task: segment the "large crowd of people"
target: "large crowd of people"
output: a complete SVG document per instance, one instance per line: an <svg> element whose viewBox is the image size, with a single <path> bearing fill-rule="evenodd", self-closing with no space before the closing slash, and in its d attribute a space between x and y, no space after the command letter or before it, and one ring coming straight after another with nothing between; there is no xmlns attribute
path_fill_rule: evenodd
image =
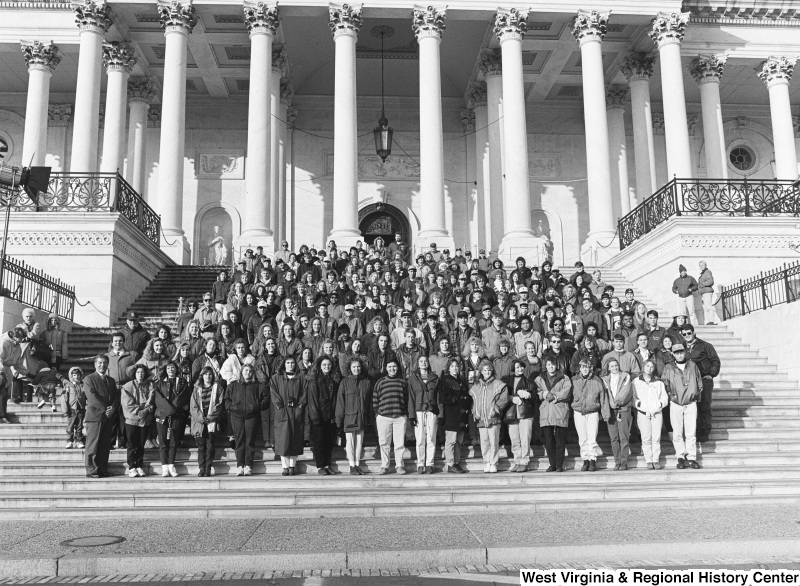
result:
<svg viewBox="0 0 800 586"><path fill-rule="evenodd" d="M341 473L331 460L334 447L344 445L351 475L364 475L365 436L377 438L381 475L393 471L404 475L406 447L415 447L417 474L437 472L435 453L439 449L447 473L463 473L462 448L479 449L486 473L497 473L501 446L511 444L511 473L528 471L534 445L544 445L550 472L564 472L565 445L571 428L577 432L583 471L596 471L600 422L608 428L615 470L627 470L631 444L639 443L648 469L660 469L662 427L670 433L678 468L699 468L696 443L710 440L713 381L721 367L714 346L696 337L692 293L699 292L710 305L713 277L702 262L701 285L682 268L673 286L679 306L666 328L657 312L636 300L632 289L620 293L604 283L600 272L587 273L581 263L564 275L549 260L535 268L520 256L510 268L481 252L475 259L469 250L430 250L413 258L399 233L387 247L381 239L342 250L331 242L325 251L302 246L295 254L285 241L272 258L250 249L232 269L222 269L210 290L188 302L173 324L159 323L148 332L135 312L128 312L126 326L112 335L107 353L96 356L91 374L73 366L64 377L58 370L68 355L66 338L53 315L43 331L29 319L2 337L3 389L14 388L13 402L33 400L23 389L36 389L39 406L56 409L56 390L67 422L67 448L84 448L87 477L108 477L109 450L127 448L127 475L144 477L146 448L158 448L162 476L178 476L175 464L178 449L193 438L198 450L199 476L215 475L215 446L226 440L235 451L234 475L252 475L258 439L281 460L282 475L297 474L297 459L310 444L318 475ZM37 361L35 347L44 348L49 359ZM715 319L706 306L706 324Z"/></svg>

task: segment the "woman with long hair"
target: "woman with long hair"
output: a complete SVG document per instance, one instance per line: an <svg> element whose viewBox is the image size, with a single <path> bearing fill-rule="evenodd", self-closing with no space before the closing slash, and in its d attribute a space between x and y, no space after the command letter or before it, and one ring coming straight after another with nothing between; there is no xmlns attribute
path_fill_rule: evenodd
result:
<svg viewBox="0 0 800 586"><path fill-rule="evenodd" d="M175 468L175 461L179 440L178 435L185 428L185 408L189 401L191 392L190 387L183 378L179 377L179 366L173 361L169 361L164 368L166 376L155 387L155 416L159 442L159 450L163 477L178 476L178 472Z"/></svg>
<svg viewBox="0 0 800 586"><path fill-rule="evenodd" d="M308 404L307 413L312 449L318 474L333 475L337 473L331 468L333 448L336 442L337 433L336 420L336 407L339 378L333 368L333 361L327 356L321 356L316 362L316 366L308 376L306 382L306 391Z"/></svg>
<svg viewBox="0 0 800 586"><path fill-rule="evenodd" d="M128 476L132 478L138 476L146 476L144 469L144 460L145 445L148 435L148 429L153 422L154 402L154 385L149 378L150 374L145 364L138 364L134 367L133 379L124 385L121 390L121 406L125 421L125 428L128 446L127 451Z"/></svg>
<svg viewBox="0 0 800 586"><path fill-rule="evenodd" d="M224 407L224 391L213 368L206 366L201 371L196 384L195 383L190 401L191 431L198 449L198 477L214 476L213 462L215 455L215 441L217 433L222 431L221 425Z"/></svg>

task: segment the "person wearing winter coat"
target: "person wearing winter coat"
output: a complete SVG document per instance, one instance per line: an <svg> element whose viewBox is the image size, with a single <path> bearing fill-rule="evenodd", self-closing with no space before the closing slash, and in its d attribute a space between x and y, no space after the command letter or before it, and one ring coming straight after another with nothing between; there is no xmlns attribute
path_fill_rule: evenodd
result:
<svg viewBox="0 0 800 586"><path fill-rule="evenodd" d="M149 377L150 373L145 365L140 364L135 367L132 380L126 383L121 389L121 406L125 422L125 430L127 438L127 460L129 477L145 476L144 461L145 443L148 437L148 428L153 422L153 414L155 410L155 386Z"/></svg>
<svg viewBox="0 0 800 586"><path fill-rule="evenodd" d="M507 376L512 374L514 358L516 357L512 354L513 342L506 339L501 339L498 344L498 350L493 361L493 365L496 378L502 380Z"/></svg>
<svg viewBox="0 0 800 586"><path fill-rule="evenodd" d="M697 281L698 285L698 292L701 297L704 313L704 321L705 325L715 325L720 321L717 313L712 303L714 283L714 279L712 274L705 261L699 261L700 274Z"/></svg>
<svg viewBox="0 0 800 586"><path fill-rule="evenodd" d="M499 456L499 443L502 417L509 403L509 395L506 385L495 377L494 367L487 358L480 365L480 377L473 385L469 392L473 402L472 411L473 417L479 433L482 457L484 462L484 473L496 473Z"/></svg>
<svg viewBox="0 0 800 586"><path fill-rule="evenodd" d="M370 418L371 391L372 385L369 380L362 372L362 365L360 361L354 359L350 364L350 374L341 381L337 394L335 415L337 428L345 434L346 452L349 463L351 475L361 475L365 473L360 466L364 430ZM396 364L395 359L390 362Z"/></svg>
<svg viewBox="0 0 800 586"><path fill-rule="evenodd" d="M602 377L610 412L610 416L606 423L611 442L612 451L615 462L615 470L627 470L630 453L630 447L629 443L632 423L631 403L633 398L633 387L630 375L622 371L618 362L615 357L607 363L608 373Z"/></svg>
<svg viewBox="0 0 800 586"><path fill-rule="evenodd" d="M390 452L394 447L395 465L396 473L401 475L406 473L404 468L405 432L408 415L408 382L403 378L398 361L389 361L386 366L387 374L376 383L372 395L372 407L375 418L381 458L380 474L389 474ZM411 340L411 332L408 332L407 340ZM414 366L415 370L419 368L418 362Z"/></svg>
<svg viewBox="0 0 800 586"><path fill-rule="evenodd" d="M641 435L642 447L644 458L649 469L659 469L663 466L659 463L660 453L660 442L662 423L662 409L667 406L669 400L664 383L656 377L655 372L656 366L654 361L649 360L644 364L642 374L634 380L634 407L637 411L637 422Z"/></svg>
<svg viewBox="0 0 800 586"><path fill-rule="evenodd" d="M63 360L69 360L68 339L68 333L60 329L60 320L55 313L51 313L48 318L46 330L42 334L43 340L50 354L48 363L52 369L59 370Z"/></svg>
<svg viewBox="0 0 800 586"><path fill-rule="evenodd" d="M83 392L83 370L78 367L73 367L69 370L68 377L62 384L63 388L61 397L62 411L68 421L66 430L68 438L65 448L70 449L75 448L80 449L84 448L83 423L85 412L85 398Z"/></svg>
<svg viewBox="0 0 800 586"><path fill-rule="evenodd" d="M159 442L159 452L162 468L162 477L179 476L174 464L179 442L178 434L185 429L185 409L189 402L192 388L179 375L179 368L175 362L169 361L165 367L166 378L155 384L155 416Z"/></svg>
<svg viewBox="0 0 800 586"><path fill-rule="evenodd" d="M673 445L676 453L678 469L690 468L695 469L702 468L697 461L696 433L697 417L697 406L703 392L702 379L699 368L693 361L688 359L684 346L676 343L671 349L676 363L666 365L662 377L667 389L670 401L669 406L670 418L673 431Z"/></svg>
<svg viewBox="0 0 800 586"><path fill-rule="evenodd" d="M321 475L333 475L337 473L331 468L333 448L335 444L337 433L335 414L338 386L338 379L337 374L333 369L333 362L329 356L323 356L316 360L315 367L306 378L307 412L307 423L310 428L310 437L317 473Z"/></svg>
<svg viewBox="0 0 800 586"><path fill-rule="evenodd" d="M628 373L633 378L639 375L641 370L635 356L630 352L624 349L625 341L624 335L620 334L616 334L613 339L613 348L602 357L601 364L602 372L607 373L607 367L608 363L612 358L617 360L622 371Z"/></svg>
<svg viewBox="0 0 800 586"><path fill-rule="evenodd" d="M450 350L450 340L445 337L438 339L435 347L436 349L436 353L432 352L429 358L431 371L438 376L441 376L446 371L453 356Z"/></svg>
<svg viewBox="0 0 800 586"><path fill-rule="evenodd" d="M430 368L429 359L422 355L418 361L419 369L409 377L408 382L409 395L408 402L408 417L414 427L416 439L417 469L418 474L435 473L434 456L436 443L439 408L438 392L439 378Z"/></svg>
<svg viewBox="0 0 800 586"><path fill-rule="evenodd" d="M283 372L272 376L270 383L270 400L273 417L273 430L275 441L275 454L281 457L282 469L282 476L295 476L296 458L304 452L304 428L307 399L304 377L300 374L296 358L291 355L284 356Z"/></svg>
<svg viewBox="0 0 800 586"><path fill-rule="evenodd" d="M214 475L213 462L215 455L215 441L217 434L221 429L221 419L223 414L224 398L224 390L218 380L218 374L212 367L206 366L201 371L197 381L193 389L189 405L191 417L191 424L190 431L195 440L198 451L198 476L203 477Z"/></svg>
<svg viewBox="0 0 800 586"><path fill-rule="evenodd" d="M679 265L679 277L673 283L672 290L673 294L677 295L677 314L687 314L690 323L695 324L697 319L695 313L694 298L694 294L698 289L698 284L694 277L689 276L684 265Z"/></svg>
<svg viewBox="0 0 800 586"><path fill-rule="evenodd" d="M236 341L234 345L235 353L229 355L222 365L220 371L220 375L229 385L233 383L241 380L242 370L245 365L252 365L255 360L252 354L248 353L246 342L241 339Z"/></svg>
<svg viewBox="0 0 800 586"><path fill-rule="evenodd" d="M220 381L222 377L220 373L223 361L218 352L218 343L213 337L205 341L204 352L195 358L192 364L191 373L192 383L195 384L199 381L201 372L205 368L211 368L214 373L216 381Z"/></svg>
<svg viewBox="0 0 800 586"><path fill-rule="evenodd" d="M608 423L610 416L610 411L603 383L594 373L594 367L592 361L588 359L582 359L579 364L579 373L571 379L573 390L572 406L576 429L578 433L581 456L583 463L581 470L594 472L596 468L597 435L600 417Z"/></svg>
<svg viewBox="0 0 800 586"><path fill-rule="evenodd" d="M245 363L241 368L241 379L229 383L226 389L224 402L226 410L229 414L234 436L237 467L233 472L236 476L251 476L255 452L255 438L262 411L269 409L269 393L267 385L257 381L255 377L255 370L252 363ZM241 348L246 348L242 340ZM237 355L239 351L237 343Z"/></svg>
<svg viewBox="0 0 800 586"><path fill-rule="evenodd" d="M444 448L445 470L450 473L462 473L467 472L460 466L461 454L461 448L468 425L468 414L471 408L472 400L461 372L461 365L458 358L451 358L446 370L439 379L439 387L437 393L440 404L439 409L439 424L445 429L445 441Z"/></svg>
<svg viewBox="0 0 800 586"><path fill-rule="evenodd" d="M544 438L545 447L549 462L548 472L564 472L564 456L572 395L572 380L559 370L557 361L552 357L546 357L544 361L545 371L535 379L535 383L539 401L539 422Z"/></svg>
<svg viewBox="0 0 800 586"><path fill-rule="evenodd" d="M525 376L526 365L521 359L514 359L512 366L512 372L502 379L508 390L510 398L510 403L506 412L506 420L514 458L512 472L526 472L530 460L531 450L530 445L533 434L536 410L536 395L533 382Z"/></svg>
<svg viewBox="0 0 800 586"><path fill-rule="evenodd" d="M135 367L140 364L146 366L150 375L152 381L157 382L162 379L165 373L165 366L169 362L170 358L166 351L165 342L157 337L148 341L140 359L134 364L128 367L125 372L127 378L126 382L132 379Z"/></svg>

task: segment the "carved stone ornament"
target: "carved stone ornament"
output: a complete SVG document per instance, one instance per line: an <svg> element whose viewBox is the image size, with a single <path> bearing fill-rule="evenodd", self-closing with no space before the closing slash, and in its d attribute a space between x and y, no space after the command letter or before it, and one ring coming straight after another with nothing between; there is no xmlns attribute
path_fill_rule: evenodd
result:
<svg viewBox="0 0 800 586"><path fill-rule="evenodd" d="M160 104L152 104L149 108L147 117L148 119L148 125L155 128L160 127L162 110Z"/></svg>
<svg viewBox="0 0 800 586"><path fill-rule="evenodd" d="M469 133L475 130L475 113L473 109L469 108L465 108L460 110L460 118L462 126L465 132Z"/></svg>
<svg viewBox="0 0 800 586"><path fill-rule="evenodd" d="M132 46L128 44L116 42L111 42L103 44L103 63L108 71L125 71L130 72L136 63L136 59L134 50Z"/></svg>
<svg viewBox="0 0 800 586"><path fill-rule="evenodd" d="M479 56L479 67L484 76L501 75L502 71L502 55L500 49L484 49Z"/></svg>
<svg viewBox="0 0 800 586"><path fill-rule="evenodd" d="M280 83L280 101L286 105L291 104L294 94L294 89L291 82L290 78L281 78Z"/></svg>
<svg viewBox="0 0 800 586"><path fill-rule="evenodd" d="M269 34L274 36L279 25L279 11L277 3L272 3L258 2L255 4L246 3L243 8L244 12L245 24L251 36L255 34Z"/></svg>
<svg viewBox="0 0 800 586"><path fill-rule="evenodd" d="M427 36L441 38L442 34L445 29L445 19L446 9L442 7L426 6L428 7L414 7L413 12L412 29L417 39Z"/></svg>
<svg viewBox="0 0 800 586"><path fill-rule="evenodd" d="M652 27L649 35L659 48L666 44L682 42L685 34L685 30L690 17L690 13L671 13L661 12L652 22Z"/></svg>
<svg viewBox="0 0 800 586"><path fill-rule="evenodd" d="M727 54L716 54L714 55L701 55L692 60L689 70L690 74L694 77L697 83L700 84L711 82L719 82L723 74L727 58Z"/></svg>
<svg viewBox="0 0 800 586"><path fill-rule="evenodd" d="M190 33L193 29L197 22L195 10L191 2L182 3L175 0L167 3L160 3L157 8L161 23L161 25L165 32L183 32Z"/></svg>
<svg viewBox="0 0 800 586"><path fill-rule="evenodd" d="M16 246L106 246L113 244L113 234L102 232L85 232L81 233L69 232L50 233L46 232L10 232L8 244Z"/></svg>
<svg viewBox="0 0 800 586"><path fill-rule="evenodd" d="M30 43L25 42L21 43L21 49L28 67L32 69L44 69L52 72L57 67L61 60L61 55L56 45L51 42L43 43L37 40Z"/></svg>
<svg viewBox="0 0 800 586"><path fill-rule="evenodd" d="M128 80L128 96L129 102L143 102L151 105L156 96L156 91L155 78L142 76L140 77L133 77Z"/></svg>
<svg viewBox="0 0 800 586"><path fill-rule="evenodd" d="M652 119L654 134L664 135L665 120L663 112L652 112Z"/></svg>
<svg viewBox="0 0 800 586"><path fill-rule="evenodd" d="M331 3L329 6L329 27L334 38L339 34L353 34L357 35L362 25L362 5L338 4Z"/></svg>
<svg viewBox="0 0 800 586"><path fill-rule="evenodd" d="M287 124L290 128L294 128L296 121L298 113L298 107L288 107L287 110Z"/></svg>
<svg viewBox="0 0 800 586"><path fill-rule="evenodd" d="M286 51L284 45L277 49L272 52L272 68L280 71L282 76L286 71L286 69L288 60Z"/></svg>
<svg viewBox="0 0 800 586"><path fill-rule="evenodd" d="M472 82L468 87L466 95L466 99L467 107L473 109L478 106L483 106L487 104L487 88L485 82Z"/></svg>
<svg viewBox="0 0 800 586"><path fill-rule="evenodd" d="M647 53L631 52L626 55L621 66L621 70L629 82L637 80L648 80L652 77L653 73L656 56Z"/></svg>
<svg viewBox="0 0 800 586"><path fill-rule="evenodd" d="M702 118L700 114L696 113L688 113L687 116L687 128L690 136L695 136L697 130L701 123Z"/></svg>
<svg viewBox="0 0 800 586"><path fill-rule="evenodd" d="M784 83L788 84L791 78L797 59L784 56L769 56L761 65L757 73L760 79L768 86L774 83Z"/></svg>
<svg viewBox="0 0 800 586"><path fill-rule="evenodd" d="M81 31L85 30L105 33L111 25L110 14L110 7L104 2L97 3L92 0L83 0L83 2L75 2L72 4L75 15L75 22Z"/></svg>
<svg viewBox="0 0 800 586"><path fill-rule="evenodd" d="M602 41L607 32L607 25L610 13L609 11L585 10L579 10L573 25L573 35L580 44L592 41Z"/></svg>
<svg viewBox="0 0 800 586"><path fill-rule="evenodd" d="M619 84L611 84L606 87L606 101L608 109L615 109L613 108L621 109L627 104L629 95L629 90L627 86Z"/></svg>
<svg viewBox="0 0 800 586"><path fill-rule="evenodd" d="M516 8L507 9L503 8L499 8L496 13L495 17L494 32L500 41L511 39L522 40L527 30L527 21L529 10L525 9L521 10Z"/></svg>
<svg viewBox="0 0 800 586"><path fill-rule="evenodd" d="M73 110L71 104L52 104L48 106L48 126L53 127L67 127L71 119Z"/></svg>

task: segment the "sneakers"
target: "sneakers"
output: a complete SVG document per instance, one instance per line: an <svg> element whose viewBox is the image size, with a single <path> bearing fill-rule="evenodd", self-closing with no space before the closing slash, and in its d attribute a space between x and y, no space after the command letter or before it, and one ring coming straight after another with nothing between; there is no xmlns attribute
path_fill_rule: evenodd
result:
<svg viewBox="0 0 800 586"><path fill-rule="evenodd" d="M245 466L243 470L243 475L246 476L251 476L252 474L252 470L250 466Z"/></svg>
<svg viewBox="0 0 800 586"><path fill-rule="evenodd" d="M489 464L485 464L484 469L484 473L490 473L491 471L491 465Z"/></svg>
<svg viewBox="0 0 800 586"><path fill-rule="evenodd" d="M58 411L58 408L53 404L51 409L54 413Z"/></svg>
<svg viewBox="0 0 800 586"><path fill-rule="evenodd" d="M46 405L46 401L42 400L41 399L37 405L37 409L41 409Z"/></svg>
<svg viewBox="0 0 800 586"><path fill-rule="evenodd" d="M75 448L79 449L83 449L85 446L83 442L81 441L79 441L74 444L74 445Z"/></svg>
<svg viewBox="0 0 800 586"><path fill-rule="evenodd" d="M692 469L700 469L703 467L695 460L690 460L688 463L688 467Z"/></svg>
<svg viewBox="0 0 800 586"><path fill-rule="evenodd" d="M156 447L152 440L147 439L145 443L145 449L155 449Z"/></svg>
<svg viewBox="0 0 800 586"><path fill-rule="evenodd" d="M162 465L162 469L161 476L164 477L169 477L170 475L169 466L167 465Z"/></svg>
<svg viewBox="0 0 800 586"><path fill-rule="evenodd" d="M406 471L404 467L400 466L401 467L396 467L396 473L399 475L405 475L406 473Z"/></svg>
<svg viewBox="0 0 800 586"><path fill-rule="evenodd" d="M378 474L380 475L384 475L388 474L389 471L388 468L382 467L379 470Z"/></svg>
<svg viewBox="0 0 800 586"><path fill-rule="evenodd" d="M176 477L179 475L174 465L169 465L169 472L170 476L175 477Z"/></svg>
<svg viewBox="0 0 800 586"><path fill-rule="evenodd" d="M126 474L131 478L134 478L138 476L137 469L133 468L129 468Z"/></svg>
<svg viewBox="0 0 800 586"><path fill-rule="evenodd" d="M234 472L235 476L243 476L244 474L244 467L240 467L237 467Z"/></svg>
<svg viewBox="0 0 800 586"><path fill-rule="evenodd" d="M215 476L215 470L212 466L207 469L207 475L210 476Z"/></svg>
<svg viewBox="0 0 800 586"><path fill-rule="evenodd" d="M497 466L495 465L490 465L489 468L489 473L497 473L498 471Z"/></svg>
<svg viewBox="0 0 800 586"><path fill-rule="evenodd" d="M72 441L68 441L65 446L65 449L72 449L76 446L75 445Z"/></svg>
<svg viewBox="0 0 800 586"><path fill-rule="evenodd" d="M139 477L145 477L146 475L145 471L141 468L136 468L136 471Z"/></svg>

